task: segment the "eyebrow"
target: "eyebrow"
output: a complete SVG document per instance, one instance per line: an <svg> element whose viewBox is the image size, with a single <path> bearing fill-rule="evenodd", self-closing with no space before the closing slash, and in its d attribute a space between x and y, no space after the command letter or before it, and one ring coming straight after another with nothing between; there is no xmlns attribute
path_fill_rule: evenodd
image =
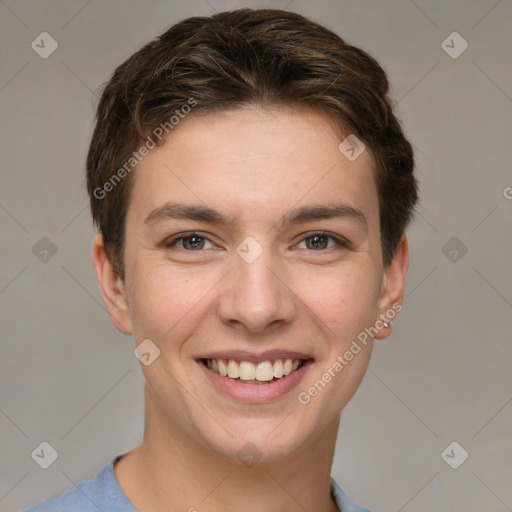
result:
<svg viewBox="0 0 512 512"><path fill-rule="evenodd" d="M355 221L361 225L366 231L367 227L367 220L363 211L353 206L342 203L343 204L326 205L316 204L294 208L283 215L275 225L282 227L308 221L340 218L344 218ZM144 224L152 224L162 220L172 219L201 221L219 225L230 226L236 224L236 219L226 217L217 210L202 205L194 204L172 203L169 202L151 211L144 221Z"/></svg>

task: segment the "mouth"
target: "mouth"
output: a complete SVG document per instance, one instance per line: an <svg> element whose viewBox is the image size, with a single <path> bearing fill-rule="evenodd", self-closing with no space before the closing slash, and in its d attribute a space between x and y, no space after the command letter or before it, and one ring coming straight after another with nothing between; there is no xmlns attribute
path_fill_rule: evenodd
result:
<svg viewBox="0 0 512 512"><path fill-rule="evenodd" d="M256 355L245 353L215 354L208 357L202 357L196 360L199 365L210 381L220 391L240 401L255 403L266 403L276 399L287 393L297 385L314 362L313 358L306 355L291 352L287 353Z"/></svg>
<svg viewBox="0 0 512 512"><path fill-rule="evenodd" d="M272 361L267 360L256 364L249 361L217 358L208 358L200 360L206 367L221 376L246 384L263 384L276 381L283 378L300 369L309 359L279 359Z"/></svg>

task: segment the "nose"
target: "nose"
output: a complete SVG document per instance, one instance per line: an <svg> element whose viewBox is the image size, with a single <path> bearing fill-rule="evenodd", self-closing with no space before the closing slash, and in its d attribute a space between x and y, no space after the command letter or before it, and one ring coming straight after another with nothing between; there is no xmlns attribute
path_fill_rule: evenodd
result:
<svg viewBox="0 0 512 512"><path fill-rule="evenodd" d="M244 328L253 333L261 333L280 324L288 324L294 319L296 306L293 293L282 272L279 272L279 265L274 261L269 251L264 250L262 254L254 261L249 263L235 253L232 269L223 281L217 311L221 321L231 327Z"/></svg>

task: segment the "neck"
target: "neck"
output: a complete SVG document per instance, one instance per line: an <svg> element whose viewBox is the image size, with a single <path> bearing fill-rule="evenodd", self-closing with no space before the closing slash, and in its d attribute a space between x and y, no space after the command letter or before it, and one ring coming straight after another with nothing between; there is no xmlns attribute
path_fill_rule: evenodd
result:
<svg viewBox="0 0 512 512"><path fill-rule="evenodd" d="M320 512L334 512L338 510L330 495L330 473L340 418L309 444L305 444L293 453L272 462L261 461L250 468L210 450L186 432L169 424L169 420L161 417L146 393L146 419L143 443L119 460L114 469L119 485L136 510L143 512L151 510L224 512L232 510L286 512L301 510L314 510Z"/></svg>

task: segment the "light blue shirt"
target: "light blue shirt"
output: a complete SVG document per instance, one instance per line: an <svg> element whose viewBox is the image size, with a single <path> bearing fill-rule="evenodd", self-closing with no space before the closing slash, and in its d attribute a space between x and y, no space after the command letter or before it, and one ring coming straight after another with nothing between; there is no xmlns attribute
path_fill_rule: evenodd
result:
<svg viewBox="0 0 512 512"><path fill-rule="evenodd" d="M114 463L120 456L113 459L104 466L94 478L80 482L73 488L56 498L50 499L21 512L136 512L136 510L122 491L118 483L113 470ZM342 512L371 512L367 509L360 507L352 502L331 476L331 487L338 506Z"/></svg>

